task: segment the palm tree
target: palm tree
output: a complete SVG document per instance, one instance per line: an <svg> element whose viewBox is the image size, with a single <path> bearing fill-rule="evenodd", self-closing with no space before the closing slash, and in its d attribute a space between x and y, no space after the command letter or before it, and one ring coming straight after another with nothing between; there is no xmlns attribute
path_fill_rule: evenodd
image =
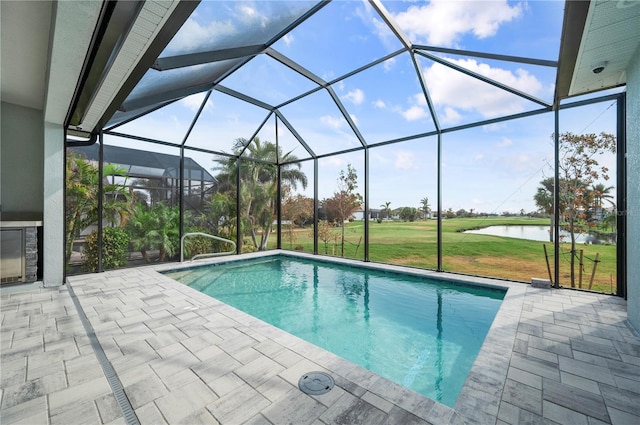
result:
<svg viewBox="0 0 640 425"><path fill-rule="evenodd" d="M66 260L68 264L72 254L73 242L85 228L98 223L99 171L98 166L91 163L82 155L69 150L67 154L66 171L66 208L65 212L66 226ZM103 169L103 192L106 196L103 201L103 218L113 224L124 225L129 214L129 207L128 202L129 194L123 184L107 182L109 176L124 176L125 170L111 164L104 164Z"/></svg>
<svg viewBox="0 0 640 425"><path fill-rule="evenodd" d="M616 188L613 186L606 186L602 183L597 183L599 184L592 185L591 192L593 204L592 207L593 210L602 212L603 208L603 201L607 200L606 201L615 208L614 196L611 192ZM600 219L604 218L604 214L600 214Z"/></svg>
<svg viewBox="0 0 640 425"><path fill-rule="evenodd" d="M243 138L237 139L233 147L233 152L237 156L216 160L217 166L213 169L218 172L217 179L221 183L220 191L232 194L232 198L240 196L241 216L241 230L249 232L255 248L259 250L266 250L266 248L276 214L277 175L277 164L287 162L281 167L280 172L281 183L285 183L294 189L300 184L305 189L308 182L306 175L301 171L301 164L297 162L297 158L291 151L283 154L280 147L270 142L263 142L257 137L250 142ZM239 194L236 187L237 159L244 151L240 161L241 188ZM229 212L229 216L237 216L235 209ZM258 241L258 232L261 232L260 241ZM240 247L242 242L236 241Z"/></svg>
<svg viewBox="0 0 640 425"><path fill-rule="evenodd" d="M127 224L127 229L129 233L131 243L136 250L140 251L146 262L150 262L149 251L154 250L158 250L159 256L158 261L162 262L166 260L167 256L171 258L178 252L179 246L179 207L171 207L159 202L149 208L146 205L139 203L134 206L134 214Z"/></svg>
<svg viewBox="0 0 640 425"><path fill-rule="evenodd" d="M421 198L420 202L422 206L422 210L424 214L425 218L426 218L430 211L430 208L429 201L428 197L426 197L422 199Z"/></svg>
<svg viewBox="0 0 640 425"><path fill-rule="evenodd" d="M384 210L386 216L387 222L388 220L391 212L390 207L391 202L389 201L387 201L383 204L379 206Z"/></svg>

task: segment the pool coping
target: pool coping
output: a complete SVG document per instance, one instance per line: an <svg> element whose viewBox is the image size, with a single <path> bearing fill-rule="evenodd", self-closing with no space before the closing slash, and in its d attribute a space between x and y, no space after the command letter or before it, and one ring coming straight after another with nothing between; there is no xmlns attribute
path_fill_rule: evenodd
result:
<svg viewBox="0 0 640 425"><path fill-rule="evenodd" d="M278 342L284 341L290 345L282 344L295 351L305 344L304 353L305 357L314 358L314 350L319 358L333 357L330 365L338 364L337 371L354 366L358 367L364 383L376 377L377 386L368 390L384 398L394 399L399 392L414 394L411 401L403 400L403 407L411 413L424 419L424 403L419 400L423 398L433 403L437 408L439 419L449 418L442 423L447 423L457 415L462 415L465 423L496 423L510 361L510 354L514 347L518 325L528 284L494 279L387 264L367 262L336 257L320 256L301 252L278 250L236 255L231 257L220 257L153 266L150 266L154 271L175 282L164 273L209 265L277 256L286 256L330 263L337 263L354 267L399 273L451 282L461 282L465 285L507 290L505 295L477 356L469 372L453 408L447 406L402 386L323 349L230 306L247 324L261 322L261 327L269 327L287 337L278 336ZM201 294L201 292L177 282L190 290Z"/></svg>

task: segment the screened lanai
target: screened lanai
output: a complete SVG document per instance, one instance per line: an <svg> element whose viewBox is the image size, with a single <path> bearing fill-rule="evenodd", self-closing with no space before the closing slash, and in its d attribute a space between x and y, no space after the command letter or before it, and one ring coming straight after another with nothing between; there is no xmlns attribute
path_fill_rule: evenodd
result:
<svg viewBox="0 0 640 425"><path fill-rule="evenodd" d="M164 242L129 239L128 252L167 250L164 261L179 259L181 235L200 231L235 241L239 252L282 249L527 282L534 278L548 279L555 285L624 295L624 227L625 177L618 152L624 151L624 86L608 66L600 76L607 91L575 90L563 75L561 64L575 46L561 36L565 4L561 2L505 3L421 2L374 1L326 1L184 2L172 12L181 16L166 26L143 73L122 83L128 90L99 117L81 111L72 126L87 132L94 123L105 167L109 150L130 149L173 158L177 186L171 188L174 201L164 203L167 209L177 207L175 214L163 213ZM597 173L581 182L579 203L572 201L572 209L553 186L563 181L562 159L572 151L562 134L611 134L616 143L596 149ZM129 32L144 34L157 16L158 3L147 2L137 10ZM208 177L206 187L194 187L190 163ZM96 200L96 224L109 227L108 213ZM226 248L199 240L188 254ZM501 225L502 233L495 235L473 233ZM136 222L136 212L130 207L125 221ZM139 205L138 216L149 212Z"/></svg>

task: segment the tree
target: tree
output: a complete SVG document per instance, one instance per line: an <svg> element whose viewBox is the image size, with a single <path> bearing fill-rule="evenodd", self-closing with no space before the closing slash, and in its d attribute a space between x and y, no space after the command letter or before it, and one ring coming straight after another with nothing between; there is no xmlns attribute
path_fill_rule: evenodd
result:
<svg viewBox="0 0 640 425"><path fill-rule="evenodd" d="M386 202L380 206L383 210L385 213L386 219L388 220L390 216L391 212L390 205L391 203L392 202L388 201Z"/></svg>
<svg viewBox="0 0 640 425"><path fill-rule="evenodd" d="M286 224L288 231L288 233L290 248L295 240L294 226L298 226L303 227L304 225L313 221L314 209L314 204L313 199L300 194L292 195L287 191L281 207L283 221L289 222Z"/></svg>
<svg viewBox="0 0 640 425"><path fill-rule="evenodd" d="M333 218L341 227L341 256L344 256L344 233L345 235L344 222L362 205L362 197L359 193L355 193L357 186L357 171L348 163L346 172L341 169L337 182L337 190L332 197L323 201L325 208L327 212L327 216Z"/></svg>
<svg viewBox="0 0 640 425"><path fill-rule="evenodd" d="M544 213L550 218L549 241L553 243L554 230L553 232L554 224L554 178L545 178L540 182L541 186L537 188L536 194L534 196L534 201L539 210Z"/></svg>
<svg viewBox="0 0 640 425"><path fill-rule="evenodd" d="M129 234L130 241L134 249L140 252L147 263L152 262L148 252L154 250L158 250L158 260L162 262L168 257L170 258L175 256L179 249L179 207L171 207L159 202L148 208L145 204L138 203L133 207L134 214L127 224L126 229Z"/></svg>
<svg viewBox="0 0 640 425"><path fill-rule="evenodd" d="M282 203L282 218L298 226L302 227L313 221L314 206L313 199L300 194L290 195L286 196Z"/></svg>
<svg viewBox="0 0 640 425"><path fill-rule="evenodd" d="M610 193L616 188L613 186L607 186L603 183L598 183L591 186L589 193L589 199L591 200L591 204L589 208L589 219L592 221L599 222L603 220L605 216L604 207L604 201L606 201L615 208L614 196Z"/></svg>
<svg viewBox="0 0 640 425"><path fill-rule="evenodd" d="M236 139L233 149L235 156L216 160L217 165L213 170L219 172L216 176L220 184L220 191L228 193L230 199L235 199L239 195L241 208L241 229L243 233L248 232L255 248L259 250L266 250L268 239L272 229L276 211L277 177L277 164L285 161L286 165L281 166L281 181L295 189L299 183L305 189L307 185L307 176L300 170L301 165L291 151L283 154L280 148L270 142L262 142L257 136L250 143L244 138ZM246 154L240 160L241 187L238 192L236 185L237 165L238 157L246 148ZM233 205L227 216L234 219L238 215ZM236 241L240 250L242 246L242 241Z"/></svg>
<svg viewBox="0 0 640 425"><path fill-rule="evenodd" d="M428 197L425 197L420 200L420 202L422 207L422 211L424 214L425 220L427 217L431 210L430 209L429 201Z"/></svg>
<svg viewBox="0 0 640 425"><path fill-rule="evenodd" d="M614 136L606 133L577 135L569 132L559 134L559 165L560 180L559 184L560 206L565 225L565 229L569 232L571 241L571 263L570 276L571 286L575 287L576 234L581 231L581 221L586 218L589 206L588 188L600 178L608 180L608 168L599 164L596 157L609 152L616 153L616 140Z"/></svg>
<svg viewBox="0 0 640 425"><path fill-rule="evenodd" d="M81 154L68 150L66 165L66 203L65 215L66 223L66 262L68 263L71 257L74 241L87 226L98 224L99 171L98 166L91 163ZM111 164L104 164L103 169L104 182L103 187L104 198L103 203L103 219L114 225L124 225L129 214L128 201L129 195L124 185L108 182L108 176L124 176L126 171Z"/></svg>
<svg viewBox="0 0 640 425"><path fill-rule="evenodd" d="M412 207L404 207L400 209L399 216L403 221L408 221L412 222L416 220L418 213L417 209Z"/></svg>

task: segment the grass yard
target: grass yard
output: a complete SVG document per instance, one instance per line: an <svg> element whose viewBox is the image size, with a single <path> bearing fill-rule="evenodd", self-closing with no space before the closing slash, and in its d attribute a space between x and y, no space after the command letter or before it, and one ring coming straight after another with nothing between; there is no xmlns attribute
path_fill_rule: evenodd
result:
<svg viewBox="0 0 640 425"><path fill-rule="evenodd" d="M518 281L530 282L533 277L549 279L542 242L504 237L462 233L462 231L495 225L548 225L548 220L523 217L460 218L443 220L443 267L446 271L491 277L505 278ZM431 269L437 269L437 220L406 222L392 221L379 223L370 222L370 249L369 256L371 261ZM593 260L598 252L599 258L592 290L609 293L616 291L616 245L580 245L576 248L584 252L583 280L582 287L587 290L593 267ZM345 258L364 259L364 226L362 222L352 222L345 226ZM295 229L291 232L283 228L282 249L313 251L312 229ZM560 285L570 287L570 244L564 242L561 246L560 265ZM333 228L326 249L323 241L319 241L318 248L319 253L337 256L341 255L340 238L341 228ZM547 243L550 266L553 276L553 244ZM271 238L270 247L275 248L275 238ZM578 287L578 268L576 264L576 287Z"/></svg>

